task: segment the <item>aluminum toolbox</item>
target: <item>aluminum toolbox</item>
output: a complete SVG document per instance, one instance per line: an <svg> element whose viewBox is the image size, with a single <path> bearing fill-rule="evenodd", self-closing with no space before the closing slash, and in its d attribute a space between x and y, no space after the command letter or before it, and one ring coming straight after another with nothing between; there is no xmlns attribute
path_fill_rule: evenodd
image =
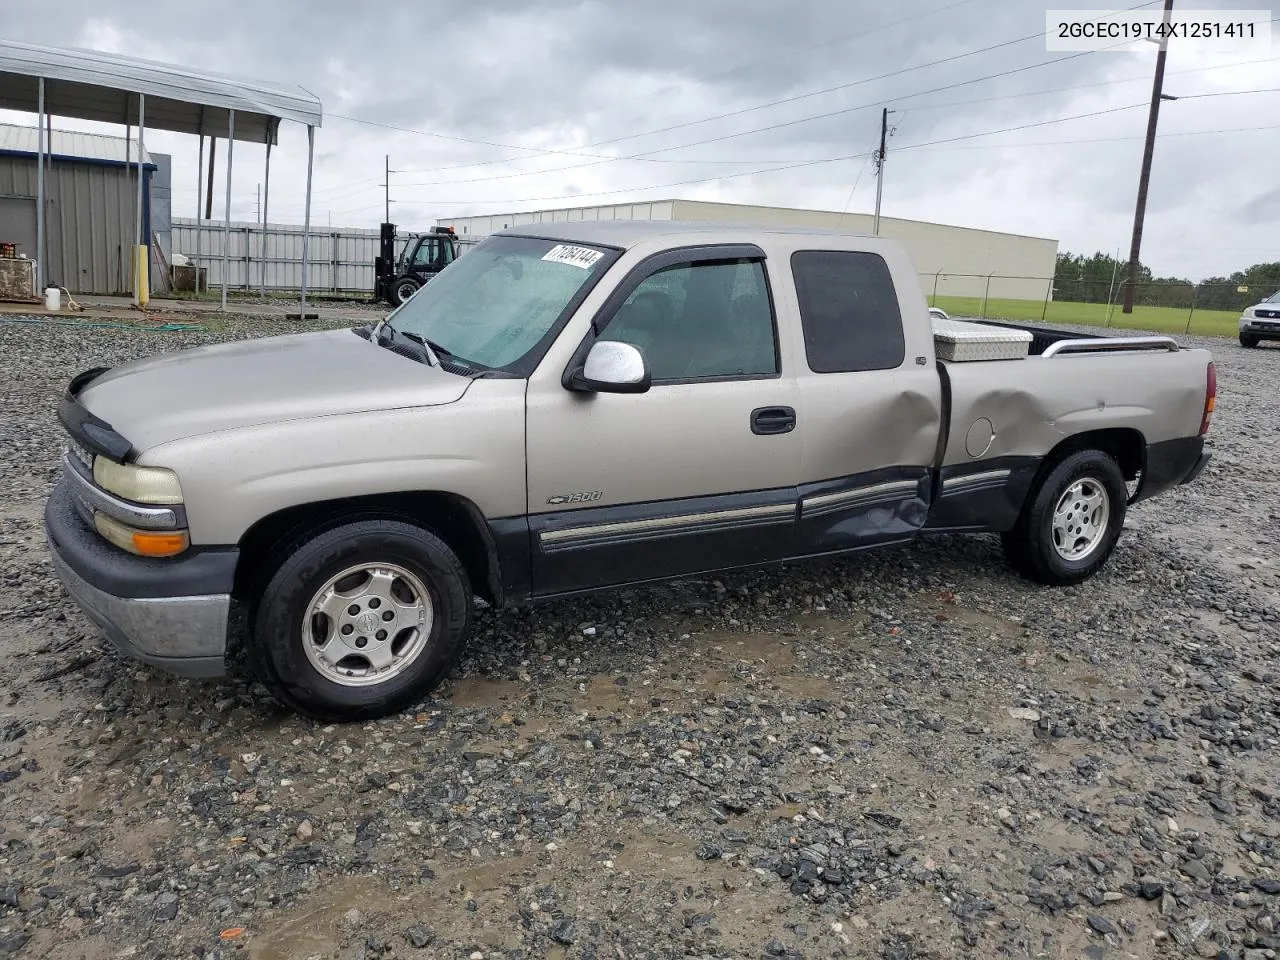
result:
<svg viewBox="0 0 1280 960"><path fill-rule="evenodd" d="M1027 331L954 320L932 319L936 355L940 359L952 362L1006 360L1026 358L1034 335Z"/></svg>

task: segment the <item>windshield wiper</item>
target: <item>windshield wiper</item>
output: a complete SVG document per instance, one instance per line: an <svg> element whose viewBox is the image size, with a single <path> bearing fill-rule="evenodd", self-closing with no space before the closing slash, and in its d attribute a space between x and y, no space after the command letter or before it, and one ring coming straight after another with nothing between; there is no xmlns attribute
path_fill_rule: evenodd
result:
<svg viewBox="0 0 1280 960"><path fill-rule="evenodd" d="M380 345L389 347L396 337L412 342L421 352L422 359L430 365L442 367L446 361L450 366L461 368L474 376L490 372L488 368L481 370L477 368L484 366L457 357L450 351L437 343L414 332L397 329L384 319L377 329L377 341Z"/></svg>
<svg viewBox="0 0 1280 960"><path fill-rule="evenodd" d="M435 342L411 331L397 331L403 336L418 344L431 354L437 366L442 366L441 360L447 361L451 366L459 367L473 374L478 372L477 367L482 366L458 357L452 352Z"/></svg>
<svg viewBox="0 0 1280 960"><path fill-rule="evenodd" d="M411 358L430 366L441 366L440 359L434 350L433 346L417 335L403 331L397 329L384 319L375 329L375 341L378 345L397 352L407 348L402 344L395 343L397 338L410 341L413 346Z"/></svg>
<svg viewBox="0 0 1280 960"><path fill-rule="evenodd" d="M454 355L449 351L438 344L413 332L407 331L398 331L404 337L418 344L427 350L431 355L435 365L439 366L441 357L450 360L454 360Z"/></svg>

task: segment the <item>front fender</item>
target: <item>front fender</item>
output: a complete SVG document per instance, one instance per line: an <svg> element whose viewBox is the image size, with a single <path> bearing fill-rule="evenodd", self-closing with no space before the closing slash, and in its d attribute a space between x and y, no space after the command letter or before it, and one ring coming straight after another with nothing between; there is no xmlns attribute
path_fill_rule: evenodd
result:
<svg viewBox="0 0 1280 960"><path fill-rule="evenodd" d="M479 380L461 401L448 405L326 417L243 428L167 443L143 452L138 462L165 466L179 474L193 545L234 545L255 522L282 510L315 502L428 489L455 494L473 503L488 518L526 514L524 450L523 380Z"/></svg>

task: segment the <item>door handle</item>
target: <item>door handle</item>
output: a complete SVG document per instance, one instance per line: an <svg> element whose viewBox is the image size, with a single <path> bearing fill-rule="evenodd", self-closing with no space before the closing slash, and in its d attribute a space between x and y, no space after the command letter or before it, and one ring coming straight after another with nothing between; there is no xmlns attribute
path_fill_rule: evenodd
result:
<svg viewBox="0 0 1280 960"><path fill-rule="evenodd" d="M796 427L796 414L794 408L783 406L758 408L752 411L750 420L752 433L759 435L772 435L788 433Z"/></svg>

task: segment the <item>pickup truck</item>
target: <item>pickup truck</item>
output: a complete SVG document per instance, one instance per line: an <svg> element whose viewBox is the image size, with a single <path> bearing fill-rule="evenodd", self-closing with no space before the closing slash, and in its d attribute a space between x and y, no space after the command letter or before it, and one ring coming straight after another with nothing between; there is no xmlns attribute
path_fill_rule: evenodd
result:
<svg viewBox="0 0 1280 960"><path fill-rule="evenodd" d="M1023 342L1009 359L939 361L930 312L905 249L885 239L779 228L638 222L536 224L492 235L375 325L238 342L178 352L74 376L57 410L70 439L61 477L46 504L46 530L55 568L68 592L126 655L186 676L216 676L241 659L284 704L320 719L366 719L409 708L445 677L467 640L476 596L497 607L734 568L850 553L938 532L1000 533L1011 567L1042 584L1075 585L1104 565L1120 535L1127 505L1195 479L1209 458L1204 446L1216 395L1213 357L1158 336L1125 340L989 326L996 351Z"/></svg>

